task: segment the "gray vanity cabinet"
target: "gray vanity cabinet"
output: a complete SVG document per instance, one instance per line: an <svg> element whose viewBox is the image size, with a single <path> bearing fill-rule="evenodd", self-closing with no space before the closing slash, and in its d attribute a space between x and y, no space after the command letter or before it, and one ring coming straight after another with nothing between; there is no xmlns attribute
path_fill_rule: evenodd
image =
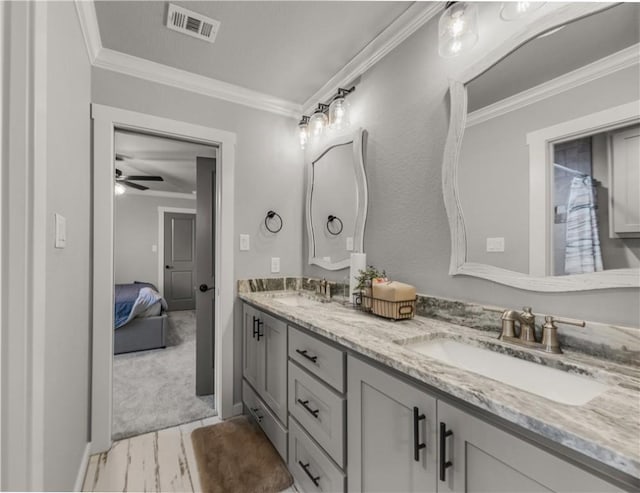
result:
<svg viewBox="0 0 640 493"><path fill-rule="evenodd" d="M244 305L243 320L243 377L253 388L258 395L267 405L283 424L287 424L287 328L286 323L248 305Z"/></svg>
<svg viewBox="0 0 640 493"><path fill-rule="evenodd" d="M436 400L419 389L353 357L348 357L348 395L347 418L348 470L348 489L349 493L364 492L414 492L435 492L437 487L436 454Z"/></svg>
<svg viewBox="0 0 640 493"><path fill-rule="evenodd" d="M457 408L439 400L437 405L438 427L438 439L443 441L443 445L437 449L445 451L442 457L438 452L438 491L459 493L476 491L517 493L526 492L590 492L599 493L623 491L595 476L545 451ZM441 434L441 426L445 432L451 432L448 436ZM440 469L444 464L448 467Z"/></svg>

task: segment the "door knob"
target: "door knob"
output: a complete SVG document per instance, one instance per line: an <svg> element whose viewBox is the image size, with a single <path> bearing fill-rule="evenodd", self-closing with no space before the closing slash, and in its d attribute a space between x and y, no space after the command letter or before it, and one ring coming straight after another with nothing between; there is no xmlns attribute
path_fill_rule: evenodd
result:
<svg viewBox="0 0 640 493"><path fill-rule="evenodd" d="M170 265L165 265L166 270L167 269L170 269L174 267Z"/></svg>
<svg viewBox="0 0 640 493"><path fill-rule="evenodd" d="M213 289L213 287L210 287L206 284L202 284L199 286L199 290L203 293Z"/></svg>

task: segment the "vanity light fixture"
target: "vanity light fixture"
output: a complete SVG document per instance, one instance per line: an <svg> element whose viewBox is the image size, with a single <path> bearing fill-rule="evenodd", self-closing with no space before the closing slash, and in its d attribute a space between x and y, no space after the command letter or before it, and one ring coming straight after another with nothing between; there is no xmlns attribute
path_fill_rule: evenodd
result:
<svg viewBox="0 0 640 493"><path fill-rule="evenodd" d="M538 9L543 6L545 2L536 2L518 1L516 2L504 2L501 8L500 17L506 21L511 21L519 19Z"/></svg>
<svg viewBox="0 0 640 493"><path fill-rule="evenodd" d="M115 196L116 195L120 195L124 194L126 190L125 186L120 183L116 183L114 187Z"/></svg>
<svg viewBox="0 0 640 493"><path fill-rule="evenodd" d="M348 94L355 90L355 86L349 89L338 88L337 94L333 98L329 106L329 127L333 130L340 130L346 128L350 125L350 104L344 99Z"/></svg>
<svg viewBox="0 0 640 493"><path fill-rule="evenodd" d="M317 141L320 137L324 131L328 124L328 118L325 113L330 105L319 103L316 109L309 119L308 129L309 131L309 135L312 141Z"/></svg>
<svg viewBox="0 0 640 493"><path fill-rule="evenodd" d="M462 2L447 2L444 11L439 20L438 26L439 44L439 54L443 57L453 57L474 46L478 40L478 11L477 7L474 3Z"/></svg>
<svg viewBox="0 0 640 493"><path fill-rule="evenodd" d="M309 117L304 114L298 124L298 131L301 148L304 149L309 141L316 142L322 135L326 129L335 130L341 130L347 128L350 124L350 116L349 112L350 106L345 100L346 96L355 90L355 85L349 89L342 88L338 88L337 92L331 99L329 104L319 103L313 114Z"/></svg>
<svg viewBox="0 0 640 493"><path fill-rule="evenodd" d="M307 143L309 138L309 116L303 115L300 122L298 124L299 141L302 149L305 149Z"/></svg>

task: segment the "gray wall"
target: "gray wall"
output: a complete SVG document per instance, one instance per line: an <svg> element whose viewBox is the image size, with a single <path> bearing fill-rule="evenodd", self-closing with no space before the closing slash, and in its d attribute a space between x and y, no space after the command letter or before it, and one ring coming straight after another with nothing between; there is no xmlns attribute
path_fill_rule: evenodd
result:
<svg viewBox="0 0 640 493"><path fill-rule="evenodd" d="M90 382L91 253L90 182L91 144L89 109L90 95L90 65L74 4L70 2L48 3L47 132L47 207L48 211L47 242L46 319L44 449L44 484L46 490L72 490L88 438ZM67 245L65 249L53 249L54 228L53 213L63 214L67 221Z"/></svg>
<svg viewBox="0 0 640 493"><path fill-rule="evenodd" d="M449 276L450 234L442 196L442 160L449 118L448 79L457 76L479 57L477 50L457 59L441 59L437 52L437 17L431 20L363 75L355 92L349 96L354 112L359 118L357 124L364 126L369 132L366 169L369 186L369 212L365 235L365 246L368 262L385 269L391 277L415 285L420 293L448 298L517 308L529 304L537 311L610 323L636 326L640 324L638 305L639 291L635 289L598 290L579 293L546 294L520 290L481 279L463 276ZM331 272L305 266L305 275L324 275L332 279L342 279L347 271Z"/></svg>
<svg viewBox="0 0 640 493"><path fill-rule="evenodd" d="M469 261L488 264L525 273L529 272L529 151L526 141L526 134L531 132L592 113L636 100L639 96L640 75L638 65L595 80L562 93L465 129L460 156L459 183L460 199L466 226ZM505 253L486 252L486 237L505 236Z"/></svg>
<svg viewBox="0 0 640 493"><path fill-rule="evenodd" d="M159 247L158 232L158 206L196 210L196 200L128 194L126 193L115 197L115 218L114 259L115 283L130 283L134 281L141 281L150 282L159 287L158 282L158 252L152 252L152 244Z"/></svg>
<svg viewBox="0 0 640 493"><path fill-rule="evenodd" d="M237 133L235 177L235 239L235 279L276 276L297 276L301 274L302 264L301 238L303 233L304 166L296 132L298 121L159 84L93 67L92 72L92 102L230 131ZM241 359L241 304L236 301L235 312L234 366L235 384L235 402L240 401ZM264 226L265 214L271 209L279 213L284 223L281 231L275 235L267 232ZM238 252L240 233L251 234L251 251ZM271 259L274 255L281 258L281 273L270 274Z"/></svg>

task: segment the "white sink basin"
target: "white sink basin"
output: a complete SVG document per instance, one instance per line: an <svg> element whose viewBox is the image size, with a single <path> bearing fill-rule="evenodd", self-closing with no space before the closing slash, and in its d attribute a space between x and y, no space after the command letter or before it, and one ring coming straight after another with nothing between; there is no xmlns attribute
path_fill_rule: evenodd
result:
<svg viewBox="0 0 640 493"><path fill-rule="evenodd" d="M273 301L283 304L287 306L295 307L316 306L320 303L324 303L322 301L318 300L311 299L307 297L298 295L291 295L289 296L282 296L274 297Z"/></svg>
<svg viewBox="0 0 640 493"><path fill-rule="evenodd" d="M590 378L570 373L485 349L446 339L435 339L429 341L405 345L410 349L453 366L476 373L548 399L564 404L576 406L583 405L606 391L609 387Z"/></svg>

